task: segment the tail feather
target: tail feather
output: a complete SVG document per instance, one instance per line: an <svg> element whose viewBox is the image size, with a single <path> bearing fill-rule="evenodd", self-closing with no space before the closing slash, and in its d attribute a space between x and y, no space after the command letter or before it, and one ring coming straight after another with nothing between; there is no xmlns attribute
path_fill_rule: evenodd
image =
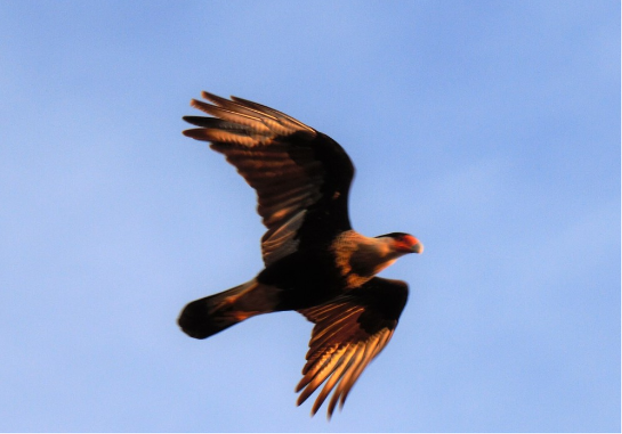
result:
<svg viewBox="0 0 622 434"><path fill-rule="evenodd" d="M245 313L234 310L233 303L238 299L240 295L252 288L255 282L251 281L220 293L196 300L186 305L182 311L178 319L178 324L185 333L192 337L199 339L204 339L240 322L249 317Z"/></svg>
<svg viewBox="0 0 622 434"><path fill-rule="evenodd" d="M264 313L273 312L279 303L281 290L277 287L260 284L254 279L243 284L220 293L196 300L185 306L178 319L178 324L187 335L199 339L204 339L238 323L252 316Z"/></svg>

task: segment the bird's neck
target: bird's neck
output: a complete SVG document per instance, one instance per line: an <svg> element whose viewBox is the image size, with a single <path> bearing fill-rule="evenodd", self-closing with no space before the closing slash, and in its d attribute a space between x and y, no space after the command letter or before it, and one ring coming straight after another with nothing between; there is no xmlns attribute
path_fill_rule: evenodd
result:
<svg viewBox="0 0 622 434"><path fill-rule="evenodd" d="M392 240L384 238L372 238L364 236L352 230L343 233L333 242L332 248L335 258L335 262L339 271L346 281L348 288L358 287L366 282L379 272L393 263L397 259L398 255L393 248Z"/></svg>

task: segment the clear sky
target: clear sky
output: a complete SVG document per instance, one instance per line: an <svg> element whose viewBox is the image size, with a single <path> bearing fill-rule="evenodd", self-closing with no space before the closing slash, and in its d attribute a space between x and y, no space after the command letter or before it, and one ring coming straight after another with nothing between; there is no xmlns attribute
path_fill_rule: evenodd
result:
<svg viewBox="0 0 622 434"><path fill-rule="evenodd" d="M0 1L0 325L0 431L620 431L620 2L592 1L416 1L404 2L354 1L87 2ZM277 108L330 135L346 148L358 169L349 204L355 229L369 236L396 231L413 232L426 246L425 254L405 257L380 275L409 281L411 295L392 342L361 376L342 411L328 424L323 410L312 420L308 403L297 409L294 395L312 326L301 315L289 312L254 318L203 342L186 337L174 322L186 302L245 282L262 268L258 239L263 234L252 191L219 154L181 135L183 115L197 114L188 103L204 89L225 96L233 94Z"/></svg>

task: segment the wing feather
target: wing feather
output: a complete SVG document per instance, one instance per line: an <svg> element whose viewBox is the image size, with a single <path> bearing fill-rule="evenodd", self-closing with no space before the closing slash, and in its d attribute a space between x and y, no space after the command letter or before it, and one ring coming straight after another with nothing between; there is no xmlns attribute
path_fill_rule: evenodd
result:
<svg viewBox="0 0 622 434"><path fill-rule="evenodd" d="M186 130L184 134L195 139L210 142L212 149L225 155L228 162L235 166L244 179L256 190L258 198L257 210L268 230L262 238L262 250L264 262L268 265L300 248L300 243L321 241L318 237L330 237L350 228L347 206L347 198L354 171L351 161L343 149L332 139L297 120L279 111L251 101L235 97L226 99L204 91L201 96L208 101L192 100L190 105L213 117L188 116L183 119L198 127Z"/></svg>
<svg viewBox="0 0 622 434"><path fill-rule="evenodd" d="M300 310L304 316L315 324L306 357L307 361L302 371L303 376L296 388L296 392L301 392L297 402L299 406L324 383L324 387L318 395L312 408L312 414L316 413L328 396L332 393L327 410L329 419L338 403L342 407L348 394L364 370L389 342L393 334L407 299L408 289L405 282L375 277L362 286L316 307Z"/></svg>

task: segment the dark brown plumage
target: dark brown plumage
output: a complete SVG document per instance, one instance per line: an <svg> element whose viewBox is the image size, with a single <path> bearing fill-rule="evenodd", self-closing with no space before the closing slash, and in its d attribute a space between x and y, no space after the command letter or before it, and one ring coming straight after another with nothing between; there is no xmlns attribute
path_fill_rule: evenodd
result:
<svg viewBox="0 0 622 434"><path fill-rule="evenodd" d="M265 268L248 282L220 293L194 301L185 307L177 322L189 336L203 339L254 315L285 310L297 310L314 324L302 380L295 390L300 393L298 404L302 403L324 383L312 409L314 415L330 393L334 391L328 406L329 418L337 404L343 405L350 390L364 369L390 340L407 299L407 283L373 276L404 254L422 252L423 247L414 236L403 233L393 233L373 238L366 237L352 230L348 214L348 192L354 173L354 167L344 150L331 138L276 110L236 97L229 100L204 92L203 97L214 104L193 100L191 105L214 117L187 116L183 119L200 128L183 131L186 136L212 143L210 147L225 156L257 193L259 213L267 230L260 241Z"/></svg>

